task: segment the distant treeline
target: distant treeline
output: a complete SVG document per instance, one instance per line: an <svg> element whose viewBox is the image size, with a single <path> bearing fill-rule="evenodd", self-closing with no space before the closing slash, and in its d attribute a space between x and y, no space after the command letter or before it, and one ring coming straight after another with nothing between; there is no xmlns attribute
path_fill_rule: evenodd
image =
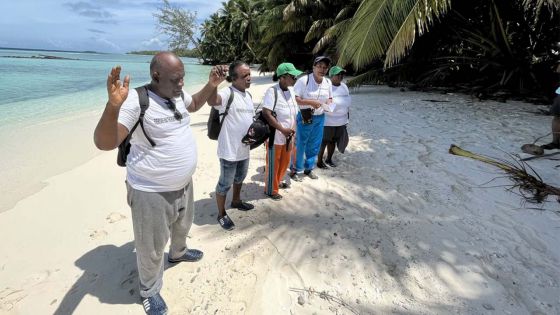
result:
<svg viewBox="0 0 560 315"><path fill-rule="evenodd" d="M201 57L199 52L196 48L194 49L178 49L174 50L174 53L181 57L197 58ZM144 51L132 51L127 53L127 54L148 55L154 55L159 52L161 51L157 50L146 50Z"/></svg>

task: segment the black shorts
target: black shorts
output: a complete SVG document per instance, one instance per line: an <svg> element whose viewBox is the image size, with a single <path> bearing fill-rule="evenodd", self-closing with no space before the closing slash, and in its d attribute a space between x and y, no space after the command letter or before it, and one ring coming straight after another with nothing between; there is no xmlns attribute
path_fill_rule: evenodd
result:
<svg viewBox="0 0 560 315"><path fill-rule="evenodd" d="M329 143L336 142L342 137L344 132L346 132L346 125L342 125L344 126L325 126L323 132L323 140L322 138L323 143Z"/></svg>
<svg viewBox="0 0 560 315"><path fill-rule="evenodd" d="M337 145L339 152L344 153L346 146L348 145L349 139L346 125L341 126L325 126L323 132L323 137L322 142L323 144L334 143Z"/></svg>

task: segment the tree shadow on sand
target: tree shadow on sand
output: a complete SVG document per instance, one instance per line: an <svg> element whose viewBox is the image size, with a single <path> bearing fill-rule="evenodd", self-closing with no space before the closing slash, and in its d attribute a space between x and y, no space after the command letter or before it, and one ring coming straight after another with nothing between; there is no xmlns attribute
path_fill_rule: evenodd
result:
<svg viewBox="0 0 560 315"><path fill-rule="evenodd" d="M193 223L199 226L208 225L217 225L217 209L215 197L215 192L210 192L209 198L199 199L194 202L195 208L194 222ZM252 203L261 199L265 199L263 191L263 186L256 182L248 182L243 184L241 195L241 197L244 201ZM226 200L226 211L232 210L229 206L231 202L232 195L231 188Z"/></svg>
<svg viewBox="0 0 560 315"><path fill-rule="evenodd" d="M511 241L508 228L488 232L476 225L494 212L494 217L501 215L490 201L482 205L467 202L475 193L453 190L450 186L464 187L461 178L454 171L454 159L438 151L437 142L410 147L394 159L386 154L396 146L389 137L383 142L361 131L360 136L353 135L354 146L344 155L336 153L339 168L326 170L316 170L320 177L317 182L306 177L302 183L292 183L292 188L282 192L284 198L279 202L265 200L240 220L236 220L237 226L234 232L244 236L230 241L228 255L235 258L245 254L256 264L263 264L267 273L260 274L258 268L244 267L256 274L259 282L266 282L279 269L268 269L267 255L275 255L288 270L296 270L301 281L292 281L290 286L311 286L319 292L324 290L346 301L361 314L474 313L483 314L492 309L507 308L511 311L544 309L530 300L524 299L513 304L503 303L502 287L525 296L530 296L526 289L517 286L518 277L507 270L517 270L550 279L558 272L551 268L541 271L524 267L523 260L499 261L503 255L516 255L515 248L520 241ZM356 127L370 123L372 107L370 103L353 107ZM262 182L262 172L258 168L250 180ZM382 306L378 304L390 296L391 301ZM317 276L306 276L306 270L312 270ZM262 183L256 195L262 197ZM555 302L549 300L551 305L548 310L553 310ZM411 134L415 142L419 138Z"/></svg>

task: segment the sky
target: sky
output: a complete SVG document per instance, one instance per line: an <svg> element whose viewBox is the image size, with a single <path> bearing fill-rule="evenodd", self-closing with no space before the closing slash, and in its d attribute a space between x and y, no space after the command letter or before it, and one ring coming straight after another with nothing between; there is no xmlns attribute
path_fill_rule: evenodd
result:
<svg viewBox="0 0 560 315"><path fill-rule="evenodd" d="M161 0L136 1L132 0L0 0L0 11L3 15L0 19L0 47L39 49L122 53L141 50L167 50L167 38L158 32L156 25L156 19L152 16L162 4ZM217 11L221 6L221 1L209 0L172 0L171 4L193 12L197 12L197 24L201 24L209 15Z"/></svg>

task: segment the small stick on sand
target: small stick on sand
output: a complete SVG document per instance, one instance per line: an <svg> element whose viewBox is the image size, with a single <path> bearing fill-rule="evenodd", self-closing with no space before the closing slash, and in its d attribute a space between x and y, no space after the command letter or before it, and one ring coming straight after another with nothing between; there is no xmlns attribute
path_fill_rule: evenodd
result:
<svg viewBox="0 0 560 315"><path fill-rule="evenodd" d="M350 311L354 314L359 315L360 313L351 306L348 303L341 299L337 297L333 296L329 294L325 291L320 291L322 292L317 291L312 288L304 289L294 288L290 288L290 291L296 292L300 293L305 292L311 295L316 295L320 297L322 299L326 300L330 302L333 302L345 308Z"/></svg>

